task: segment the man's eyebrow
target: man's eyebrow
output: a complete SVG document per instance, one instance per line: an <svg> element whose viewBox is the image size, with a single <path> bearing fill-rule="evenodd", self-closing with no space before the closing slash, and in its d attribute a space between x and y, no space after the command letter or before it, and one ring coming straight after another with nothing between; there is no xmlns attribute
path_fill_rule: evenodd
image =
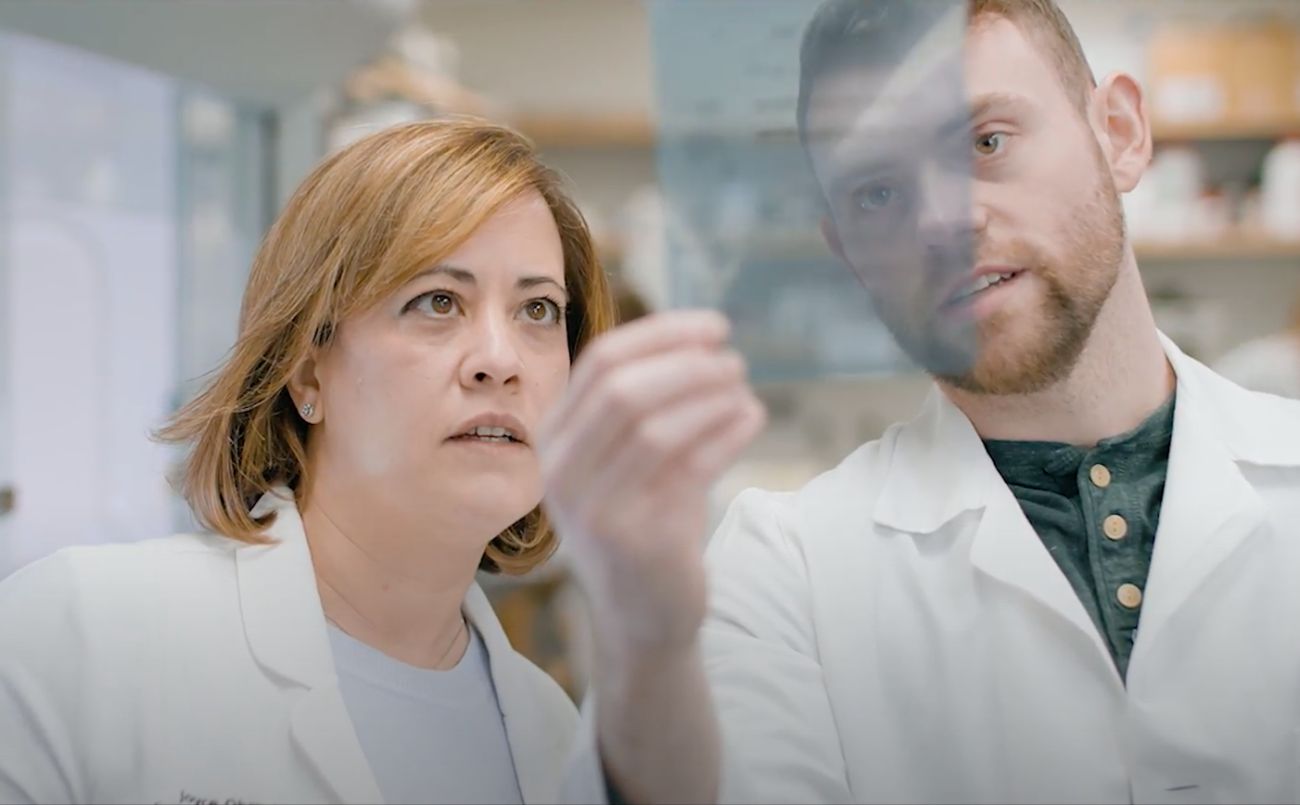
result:
<svg viewBox="0 0 1300 805"><path fill-rule="evenodd" d="M882 156L855 163L847 162L839 168L838 174L830 181L829 195L838 196L855 189L857 185L866 183L874 175L886 174L892 166L896 166L897 162Z"/></svg>
<svg viewBox="0 0 1300 805"><path fill-rule="evenodd" d="M942 139L963 135L985 118L997 113L1015 113L1024 111L1028 104L1028 100L1022 96L1009 93L989 93L976 98L964 109L960 110L938 129Z"/></svg>
<svg viewBox="0 0 1300 805"><path fill-rule="evenodd" d="M966 104L956 106L948 120L929 130L938 134L938 141L945 141L950 138L965 135L984 118L994 114L1022 113L1031 105L1026 97L1011 93L995 92L978 96ZM841 185L861 181L862 177L888 170L891 164L898 156L894 148L882 148L879 154L873 154L855 159L851 157L845 158L836 170L843 175L831 183L832 194L842 191ZM827 130L822 129L814 134L829 139ZM907 134L907 127L902 127L892 133ZM890 132L883 129L878 133L885 134Z"/></svg>
<svg viewBox="0 0 1300 805"><path fill-rule="evenodd" d="M1003 111L1015 113L1025 111L1030 105L1027 98L1018 94L1001 92L995 92L978 96L971 101L968 122L972 122L996 112Z"/></svg>

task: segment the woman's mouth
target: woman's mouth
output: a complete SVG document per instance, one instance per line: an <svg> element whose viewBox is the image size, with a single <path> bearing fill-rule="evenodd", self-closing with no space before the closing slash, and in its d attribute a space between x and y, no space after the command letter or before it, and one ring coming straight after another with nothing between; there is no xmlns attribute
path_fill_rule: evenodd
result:
<svg viewBox="0 0 1300 805"><path fill-rule="evenodd" d="M453 436L451 441L459 441L495 444L521 444L525 443L512 430L502 427L494 427L480 426L471 429L465 433Z"/></svg>

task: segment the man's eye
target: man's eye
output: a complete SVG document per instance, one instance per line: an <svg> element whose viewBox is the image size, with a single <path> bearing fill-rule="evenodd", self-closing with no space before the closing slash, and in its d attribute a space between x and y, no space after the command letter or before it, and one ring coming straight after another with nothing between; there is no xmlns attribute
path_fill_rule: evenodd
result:
<svg viewBox="0 0 1300 805"><path fill-rule="evenodd" d="M898 194L896 189L887 185L873 185L860 190L854 194L854 203L861 209L868 212L873 212L883 209L895 201Z"/></svg>
<svg viewBox="0 0 1300 805"><path fill-rule="evenodd" d="M1000 151L1005 141L1005 134L1001 132L993 132L991 133L978 136L975 141L975 147L978 153L987 156L992 155Z"/></svg>

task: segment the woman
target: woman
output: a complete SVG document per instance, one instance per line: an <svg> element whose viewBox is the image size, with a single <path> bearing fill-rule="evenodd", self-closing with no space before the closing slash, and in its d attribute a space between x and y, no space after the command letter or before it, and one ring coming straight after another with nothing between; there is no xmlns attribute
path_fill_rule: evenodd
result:
<svg viewBox="0 0 1300 805"><path fill-rule="evenodd" d="M533 443L541 417L564 391L572 358L613 320L612 303L583 218L524 140L505 129L467 120L406 125L374 135L329 158L306 179L269 233L252 267L235 348L206 391L180 411L163 436L194 445L184 475L184 495L209 532L129 545L66 550L19 572L0 586L0 802L539 801L554 797L576 722L573 706L552 681L512 650L474 577L477 571L524 573L551 554L554 537L539 507L543 485Z"/></svg>

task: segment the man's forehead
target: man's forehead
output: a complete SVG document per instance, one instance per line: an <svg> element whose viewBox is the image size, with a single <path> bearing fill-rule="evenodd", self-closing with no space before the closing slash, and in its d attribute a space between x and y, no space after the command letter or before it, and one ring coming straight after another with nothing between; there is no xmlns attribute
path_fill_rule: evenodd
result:
<svg viewBox="0 0 1300 805"><path fill-rule="evenodd" d="M819 81L811 96L806 124L809 142L834 142L854 133L922 128L947 122L955 113L965 114L968 104L960 63L950 63L932 69L922 87L894 87L874 68L840 70Z"/></svg>
<svg viewBox="0 0 1300 805"><path fill-rule="evenodd" d="M810 98L804 134L811 149L824 157L846 148L856 156L863 144L920 141L996 108L1022 113L1039 103L1043 94L1060 91L1050 65L1009 20L998 18L972 25L957 42L949 42L946 50L933 45L925 58L912 63L905 72L911 80L898 81L899 65L848 62L818 78Z"/></svg>

